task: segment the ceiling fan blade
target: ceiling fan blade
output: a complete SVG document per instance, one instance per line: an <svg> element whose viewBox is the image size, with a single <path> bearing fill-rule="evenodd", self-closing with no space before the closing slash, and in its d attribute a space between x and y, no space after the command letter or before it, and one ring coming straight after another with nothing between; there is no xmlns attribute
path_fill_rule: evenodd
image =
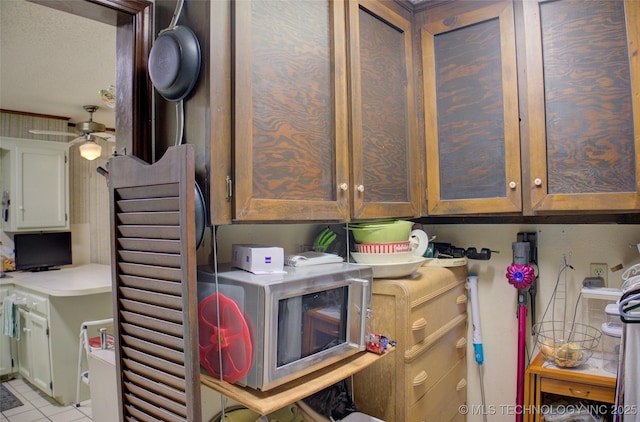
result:
<svg viewBox="0 0 640 422"><path fill-rule="evenodd" d="M69 140L69 145L74 145L78 143L84 142L86 141L86 137L83 135L84 136L80 136L70 141Z"/></svg>
<svg viewBox="0 0 640 422"><path fill-rule="evenodd" d="M77 136L77 134L75 133L67 132L55 131L41 130L35 129L31 129L30 128L29 133L42 135L63 136Z"/></svg>
<svg viewBox="0 0 640 422"><path fill-rule="evenodd" d="M82 135L76 138L69 142L69 145L74 145L80 143L92 141L94 142L99 139L104 141L111 142L115 143L115 137L111 137L107 138L108 137L99 136L94 133L90 134L88 134Z"/></svg>
<svg viewBox="0 0 640 422"><path fill-rule="evenodd" d="M116 135L108 132L94 132L96 133L91 133L92 136L99 138L103 140L111 142L115 142L116 141L115 136Z"/></svg>

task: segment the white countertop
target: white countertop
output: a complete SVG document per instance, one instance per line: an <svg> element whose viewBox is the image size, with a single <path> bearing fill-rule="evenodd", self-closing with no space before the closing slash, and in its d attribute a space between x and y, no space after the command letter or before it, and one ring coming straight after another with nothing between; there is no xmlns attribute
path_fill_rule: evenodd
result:
<svg viewBox="0 0 640 422"><path fill-rule="evenodd" d="M102 293L107 293L112 291L111 275L111 265L91 264L72 267L64 267L58 270L54 270L37 272L25 272L19 271L7 273L7 277L0 279L0 284L3 285L11 284L51 296L59 296L63 297L88 295Z"/></svg>

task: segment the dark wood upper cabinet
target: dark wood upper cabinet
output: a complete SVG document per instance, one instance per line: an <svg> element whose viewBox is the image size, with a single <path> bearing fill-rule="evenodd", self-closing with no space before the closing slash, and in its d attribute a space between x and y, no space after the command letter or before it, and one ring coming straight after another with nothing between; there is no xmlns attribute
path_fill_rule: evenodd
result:
<svg viewBox="0 0 640 422"><path fill-rule="evenodd" d="M523 157L528 169L524 179L526 187L525 204L530 213L577 211L627 211L640 209L640 171L637 160L640 149L640 59L637 54L640 43L640 1L595 1L560 0L556 1L523 1L524 40L526 55L526 76L523 81L523 137L528 143L528 153Z"/></svg>
<svg viewBox="0 0 640 422"><path fill-rule="evenodd" d="M235 37L234 60L234 181L234 219L246 221L269 220L342 220L348 217L348 191L341 189L348 183L347 140L345 13L344 3L339 1L259 1L234 1L234 32Z"/></svg>
<svg viewBox="0 0 640 422"><path fill-rule="evenodd" d="M428 215L447 215L516 212L521 211L521 196L520 143L518 117L518 98L513 7L510 1L493 2L456 2L437 7L420 16L425 107L426 169Z"/></svg>
<svg viewBox="0 0 640 422"><path fill-rule="evenodd" d="M348 2L348 22L350 86L351 162L351 172L352 218L361 219L419 216L420 210L419 144L417 137L417 116L415 92L411 18L410 14L403 15L401 10L394 10L385 2L361 0Z"/></svg>
<svg viewBox="0 0 640 422"><path fill-rule="evenodd" d="M233 220L238 221L314 221L363 219L419 216L419 145L417 139L417 119L412 54L411 12L390 3L363 1L275 1L253 0L233 3L233 145Z"/></svg>

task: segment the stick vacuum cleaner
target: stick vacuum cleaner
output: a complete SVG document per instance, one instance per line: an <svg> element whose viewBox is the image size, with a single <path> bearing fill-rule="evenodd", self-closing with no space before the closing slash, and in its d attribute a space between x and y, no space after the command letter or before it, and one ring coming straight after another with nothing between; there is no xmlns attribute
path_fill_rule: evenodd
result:
<svg viewBox="0 0 640 422"><path fill-rule="evenodd" d="M527 290L532 284L536 277L534 269L529 263L530 253L530 244L527 242L512 242L513 256L513 263L507 269L506 276L510 284L514 286L518 291L517 297L518 301L518 344L517 367L517 385L516 404L518 409L522 409L524 402L524 380L526 356L525 349L526 338L527 294ZM523 419L523 413L519 411L516 414L516 422L521 422Z"/></svg>

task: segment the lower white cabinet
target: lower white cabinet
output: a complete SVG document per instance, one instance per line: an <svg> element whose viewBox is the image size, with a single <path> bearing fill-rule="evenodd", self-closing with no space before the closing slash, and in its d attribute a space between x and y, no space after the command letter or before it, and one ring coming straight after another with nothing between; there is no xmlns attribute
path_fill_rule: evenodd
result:
<svg viewBox="0 0 640 422"><path fill-rule="evenodd" d="M13 355L11 346L12 342L10 337L5 336L0 333L0 376L4 376L10 374L14 372L13 365ZM2 317L2 309L0 309L0 321Z"/></svg>
<svg viewBox="0 0 640 422"><path fill-rule="evenodd" d="M2 335L0 330L0 377L11 374L15 372L13 365L14 361L13 343L10 337ZM3 311L3 301L5 296L9 294L9 289L4 286L0 288L0 321L2 321Z"/></svg>
<svg viewBox="0 0 640 422"><path fill-rule="evenodd" d="M48 319L26 309L19 309L19 315L22 332L20 338L17 342L18 366L19 373L25 378L48 395L52 395L53 392L50 347L49 342L49 334Z"/></svg>
<svg viewBox="0 0 640 422"><path fill-rule="evenodd" d="M15 341L16 349L13 372L17 372L31 383L64 406L75 402L77 374L79 337L80 325L85 321L104 319L112 316L111 293L92 294L79 296L50 296L15 286L14 294L22 300L19 310L21 329L20 339ZM89 398L89 389L81 382L81 401Z"/></svg>
<svg viewBox="0 0 640 422"><path fill-rule="evenodd" d="M113 313L109 266L93 264L84 266L64 268L58 271L26 272L16 272L11 275L13 281L0 286L0 306L6 297L13 294L18 311L17 316L20 320L20 339L14 339L0 334L0 375L19 375L61 404L68 405L75 402L78 370L79 335L82 322L110 318ZM89 398L89 388L81 382L80 402ZM97 329L90 336L100 335Z"/></svg>

